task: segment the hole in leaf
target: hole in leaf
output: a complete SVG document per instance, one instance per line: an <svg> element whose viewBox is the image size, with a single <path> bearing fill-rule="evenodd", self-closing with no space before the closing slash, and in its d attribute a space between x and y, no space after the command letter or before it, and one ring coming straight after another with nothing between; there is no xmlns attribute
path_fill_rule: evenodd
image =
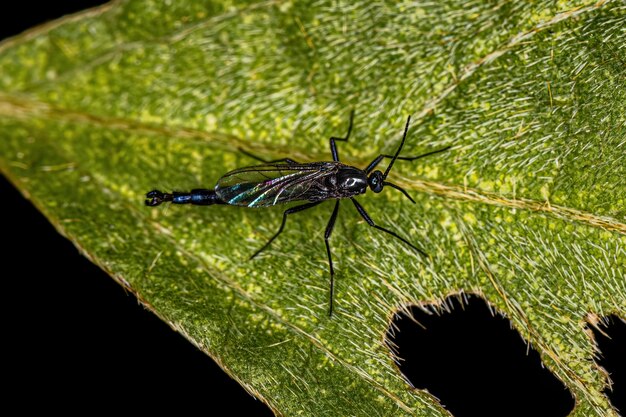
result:
<svg viewBox="0 0 626 417"><path fill-rule="evenodd" d="M574 399L569 391L548 369L543 367L538 353L526 344L517 331L511 328L509 320L498 314L480 297L464 295L462 299L458 296L448 297L442 305L412 306L395 315L387 335L387 342L395 353L400 371L415 388L426 390L439 399L442 405L456 417L475 416L547 416L554 417L567 416L574 407Z"/></svg>
<svg viewBox="0 0 626 417"><path fill-rule="evenodd" d="M589 326L593 333L599 352L595 360L597 364L606 370L610 379L610 384L604 391L612 405L623 415L626 415L626 334L626 321L615 315L610 315L603 318L594 326Z"/></svg>

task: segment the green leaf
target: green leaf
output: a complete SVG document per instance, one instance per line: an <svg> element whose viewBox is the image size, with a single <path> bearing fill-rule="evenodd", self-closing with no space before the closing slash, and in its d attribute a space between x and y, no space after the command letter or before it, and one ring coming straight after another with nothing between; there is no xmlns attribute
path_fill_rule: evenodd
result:
<svg viewBox="0 0 626 417"><path fill-rule="evenodd" d="M626 314L626 9L621 1L483 1L407 3L265 1L261 2L141 1L119 1L27 32L0 44L0 168L85 254L163 319L214 358L238 381L282 415L447 415L433 397L407 387L383 339L392 313L408 303L436 302L457 291L478 293L504 314L541 355L544 362L577 397L576 416L615 415L601 391L608 381L592 360L595 347L583 324L607 313ZM404 154L411 155L450 145L450 151L412 163L399 161L390 176L418 202L415 206L393 189L359 198L376 222L394 229L425 249L433 258L426 261L396 240L367 226L349 204L343 204L331 243L337 270L334 317L327 318L328 272L323 237L331 203L289 219L286 230L264 255L250 262L246 259L276 231L282 216L281 208L257 210L224 206L149 208L142 204L149 189L187 189L210 186L227 171L253 162L238 151L240 146L267 158L291 157L302 162L329 159L328 136L344 134L351 109L356 109L355 128L349 142L338 145L342 160L364 167L376 154L396 150L407 114L414 115Z"/></svg>

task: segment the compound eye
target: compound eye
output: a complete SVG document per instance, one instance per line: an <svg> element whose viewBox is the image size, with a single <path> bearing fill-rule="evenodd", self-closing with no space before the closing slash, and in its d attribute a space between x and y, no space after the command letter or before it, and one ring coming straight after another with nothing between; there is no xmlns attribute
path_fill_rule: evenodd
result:
<svg viewBox="0 0 626 417"><path fill-rule="evenodd" d="M375 171L369 178L369 185L373 192L378 193L382 191L384 185L383 182L382 176L382 172L378 171Z"/></svg>

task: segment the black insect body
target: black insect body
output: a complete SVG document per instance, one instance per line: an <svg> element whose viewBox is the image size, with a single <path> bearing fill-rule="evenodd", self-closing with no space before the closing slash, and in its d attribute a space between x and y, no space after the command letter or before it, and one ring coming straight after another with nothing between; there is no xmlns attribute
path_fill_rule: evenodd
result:
<svg viewBox="0 0 626 417"><path fill-rule="evenodd" d="M415 203L405 190L395 184L385 181L396 159L411 161L447 150L449 146L414 157L398 157L406 138L410 121L408 117L400 145L393 156L382 154L377 157L364 170L340 163L335 141L347 141L352 131L354 113L352 111L347 135L343 138L330 137L330 145L333 161L323 162L302 163L286 158L274 161L266 161L245 152L249 156L265 164L231 171L219 179L214 189L195 189L190 192L178 192L166 193L156 190L147 193L146 206L157 206L164 202L176 204L210 205L220 204L250 207L267 207L290 202L305 201L307 203L285 209L280 227L267 243L254 253L251 258L255 257L269 246L283 230L288 215L311 208L327 200L335 199L335 205L324 235L330 271L330 291L329 316L333 310L334 271L329 241L337 216L341 199L349 198L365 221L371 226L395 237L423 256L427 256L425 252L394 232L376 224L354 197L365 193L369 187L375 193L381 192L386 185L401 191L410 200ZM391 158L391 162L384 173L373 169L385 158Z"/></svg>

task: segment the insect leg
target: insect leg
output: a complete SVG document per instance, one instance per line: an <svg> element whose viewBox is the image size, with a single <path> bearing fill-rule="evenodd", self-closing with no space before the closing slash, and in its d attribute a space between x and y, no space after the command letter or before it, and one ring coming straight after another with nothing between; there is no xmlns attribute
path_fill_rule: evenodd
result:
<svg viewBox="0 0 626 417"><path fill-rule="evenodd" d="M333 266L332 257L329 244L329 239L333 231L339 208L340 200L337 200L333 212L326 228L325 235L325 242L328 258L329 263L330 279L330 291L329 312L329 316L332 316L333 308L334 281L334 270Z"/></svg>
<svg viewBox="0 0 626 417"><path fill-rule="evenodd" d="M335 137L331 137L330 140L330 146L332 157L333 157L333 161L339 161L339 159L335 141L346 141L349 139L353 125L354 111L355 110L352 110L350 116L348 131L345 137L343 138Z"/></svg>
<svg viewBox="0 0 626 417"><path fill-rule="evenodd" d="M368 224L373 227L377 229L387 233L395 237L400 240L425 257L428 257L428 254L408 241L392 231L377 225L375 223L369 216L363 207L353 198L351 199L356 208L359 213Z"/></svg>
<svg viewBox="0 0 626 417"><path fill-rule="evenodd" d="M438 153L448 150L452 146L448 146L443 148L422 154L417 156L409 157L398 157L395 159L401 160L412 161ZM393 158L393 155L381 154L370 163L364 171L368 174L381 162L383 158Z"/></svg>
<svg viewBox="0 0 626 417"><path fill-rule="evenodd" d="M308 203L298 206L290 208L284 211L281 225L279 229L271 239L262 247L253 254L250 258L251 259L255 258L257 255L267 248L282 231L285 225L286 221L288 215L308 209L313 207L321 203L321 201L317 202Z"/></svg>
<svg viewBox="0 0 626 417"><path fill-rule="evenodd" d="M251 158L259 161L265 163L272 163L285 162L289 164L296 164L299 163L293 160L294 159L287 158L283 158L275 160L266 160L251 153L241 148L238 148L239 151L245 155Z"/></svg>

